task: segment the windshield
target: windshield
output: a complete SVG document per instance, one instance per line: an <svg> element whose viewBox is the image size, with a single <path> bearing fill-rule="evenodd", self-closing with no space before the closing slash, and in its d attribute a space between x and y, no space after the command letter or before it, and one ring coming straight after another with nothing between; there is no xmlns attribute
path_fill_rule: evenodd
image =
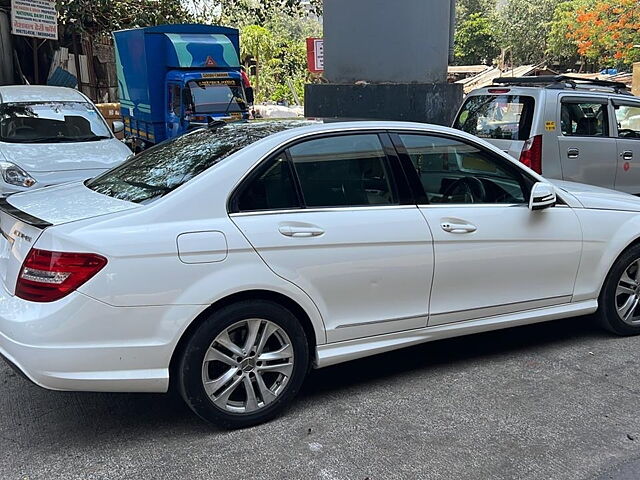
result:
<svg viewBox="0 0 640 480"><path fill-rule="evenodd" d="M287 129L304 125L309 122L299 121L266 121L262 122L230 124L215 128L202 128L177 138L164 142L141 153L99 176L87 181L84 185L95 191L119 199L139 203L148 203L164 195L195 177L233 153L271 134Z"/></svg>
<svg viewBox="0 0 640 480"><path fill-rule="evenodd" d="M247 107L240 80L230 79L208 79L187 82L189 87L192 99L192 105L187 104L187 110L193 110L192 113L217 113L238 112L245 111Z"/></svg>
<svg viewBox="0 0 640 480"><path fill-rule="evenodd" d="M85 102L43 102L41 103L9 103L0 105L0 141L16 143L48 143L92 141L111 138L110 131L92 104Z"/></svg>
<svg viewBox="0 0 640 480"><path fill-rule="evenodd" d="M514 95L478 95L467 98L454 124L453 127L482 138L516 140L527 140L530 136L534 105L534 97Z"/></svg>

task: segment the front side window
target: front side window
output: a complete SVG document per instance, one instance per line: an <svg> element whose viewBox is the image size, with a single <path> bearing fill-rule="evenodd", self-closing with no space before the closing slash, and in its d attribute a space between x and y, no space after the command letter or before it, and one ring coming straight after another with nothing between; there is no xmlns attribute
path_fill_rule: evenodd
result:
<svg viewBox="0 0 640 480"><path fill-rule="evenodd" d="M170 111L176 115L176 116L180 116L180 86L176 84L169 84L169 101Z"/></svg>
<svg viewBox="0 0 640 480"><path fill-rule="evenodd" d="M92 104L85 102L42 102L40 103L9 103L0 105L0 141L15 143L56 143L92 141L111 138L111 132Z"/></svg>
<svg viewBox="0 0 640 480"><path fill-rule="evenodd" d="M615 108L616 121L618 126L618 138L640 138L640 106L622 105L616 105Z"/></svg>
<svg viewBox="0 0 640 480"><path fill-rule="evenodd" d="M533 97L518 95L479 95L468 97L460 111L453 127L482 138L516 140L527 140L530 136L535 101Z"/></svg>
<svg viewBox="0 0 640 480"><path fill-rule="evenodd" d="M561 127L563 135L568 136L577 136L604 137L608 136L608 122L607 105L602 103L563 101L561 108Z"/></svg>
<svg viewBox="0 0 640 480"><path fill-rule="evenodd" d="M377 134L354 134L309 140L291 147L289 152L298 177L306 207L333 207L350 206L389 205L398 203L390 174L386 156Z"/></svg>
<svg viewBox="0 0 640 480"><path fill-rule="evenodd" d="M506 204L527 203L529 182L518 168L472 145L441 137L413 134L401 134L399 136L415 168L430 203L437 204L469 204L473 203Z"/></svg>

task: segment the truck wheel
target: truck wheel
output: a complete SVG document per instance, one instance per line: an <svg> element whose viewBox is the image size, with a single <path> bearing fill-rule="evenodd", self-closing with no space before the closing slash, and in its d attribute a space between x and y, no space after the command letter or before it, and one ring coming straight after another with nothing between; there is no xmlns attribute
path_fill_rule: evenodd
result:
<svg viewBox="0 0 640 480"><path fill-rule="evenodd" d="M604 328L618 335L635 335L640 334L640 245L635 245L623 253L615 262L608 275L599 297L599 306L596 317Z"/></svg>
<svg viewBox="0 0 640 480"><path fill-rule="evenodd" d="M182 397L192 410L203 419L225 428L242 428L264 422L276 416L288 405L298 392L307 373L309 362L308 344L304 330L296 317L287 309L276 303L263 300L237 302L214 312L200 324L186 344L178 368L178 383Z"/></svg>

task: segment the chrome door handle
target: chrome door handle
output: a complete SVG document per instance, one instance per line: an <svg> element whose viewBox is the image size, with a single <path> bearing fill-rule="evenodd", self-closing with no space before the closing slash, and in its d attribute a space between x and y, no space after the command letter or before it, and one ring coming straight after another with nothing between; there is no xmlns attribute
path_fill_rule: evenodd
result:
<svg viewBox="0 0 640 480"><path fill-rule="evenodd" d="M303 227L289 226L285 225L279 227L279 232L284 236L300 238L322 236L325 232L321 228L315 227Z"/></svg>
<svg viewBox="0 0 640 480"><path fill-rule="evenodd" d="M457 224L453 223L443 222L440 227L445 231L451 233L457 234L464 233L471 233L477 231L477 226L470 224Z"/></svg>
<svg viewBox="0 0 640 480"><path fill-rule="evenodd" d="M579 149L574 147L570 148L568 148L567 153L567 157L570 158L578 158L579 154Z"/></svg>
<svg viewBox="0 0 640 480"><path fill-rule="evenodd" d="M633 152L631 151L624 151L620 153L620 155L623 159L624 160L629 161L633 159Z"/></svg>

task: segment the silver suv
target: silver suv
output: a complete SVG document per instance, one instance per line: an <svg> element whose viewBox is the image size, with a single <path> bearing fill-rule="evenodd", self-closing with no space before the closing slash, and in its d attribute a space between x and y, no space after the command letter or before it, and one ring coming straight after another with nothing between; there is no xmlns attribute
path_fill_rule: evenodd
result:
<svg viewBox="0 0 640 480"><path fill-rule="evenodd" d="M550 178L587 183L640 195L640 98L631 95L623 83L595 80L587 80L565 76L543 76L539 77L504 77L495 79L493 86L478 89L468 94L452 126L487 140L534 170Z"/></svg>

